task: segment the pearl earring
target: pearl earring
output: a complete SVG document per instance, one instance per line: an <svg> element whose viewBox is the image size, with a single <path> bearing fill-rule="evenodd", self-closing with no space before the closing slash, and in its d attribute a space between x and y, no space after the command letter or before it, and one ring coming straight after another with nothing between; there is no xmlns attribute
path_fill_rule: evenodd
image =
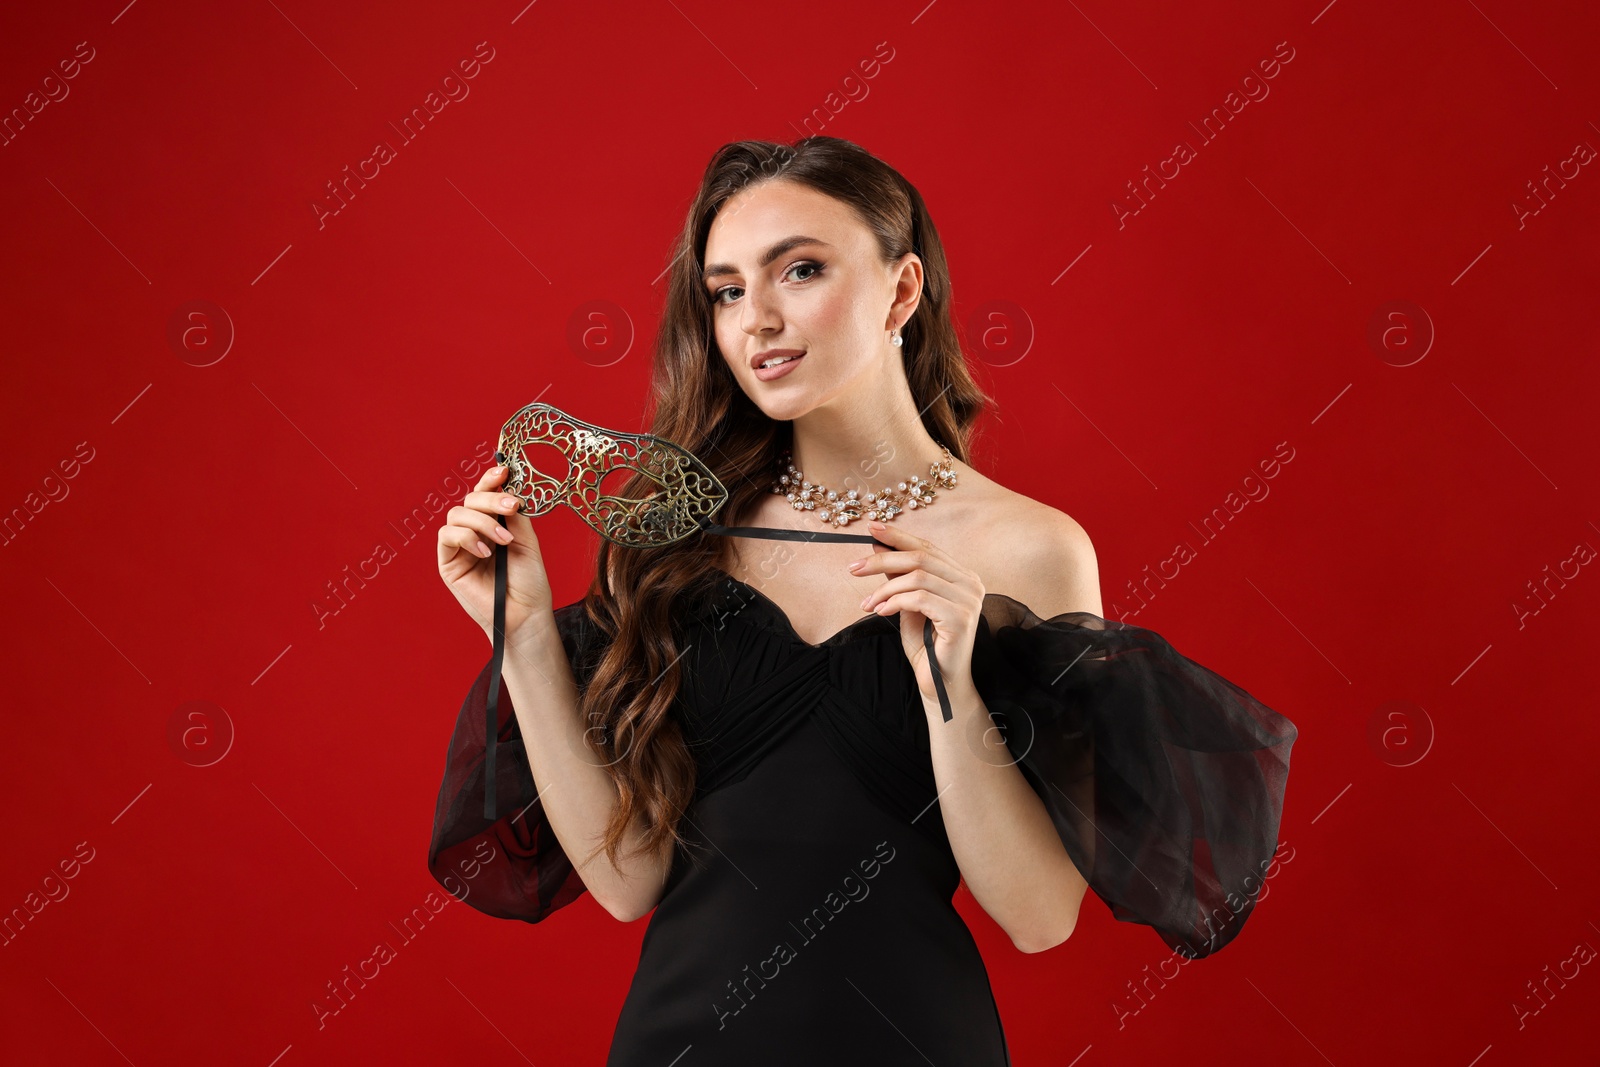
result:
<svg viewBox="0 0 1600 1067"><path fill-rule="evenodd" d="M898 347L902 345L903 342L901 337L899 328L897 327L892 332L890 341L891 345Z"/></svg>

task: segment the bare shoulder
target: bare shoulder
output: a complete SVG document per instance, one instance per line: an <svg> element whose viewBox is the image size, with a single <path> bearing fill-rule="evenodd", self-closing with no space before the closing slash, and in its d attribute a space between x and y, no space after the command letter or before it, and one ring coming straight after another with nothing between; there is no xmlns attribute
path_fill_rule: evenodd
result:
<svg viewBox="0 0 1600 1067"><path fill-rule="evenodd" d="M1102 615L1097 558L1093 543L1086 529L1068 513L985 478L981 479L982 508L992 517L985 522L987 567L981 570L988 592L1006 595L1028 606L1037 615L1044 619L1072 611Z"/></svg>

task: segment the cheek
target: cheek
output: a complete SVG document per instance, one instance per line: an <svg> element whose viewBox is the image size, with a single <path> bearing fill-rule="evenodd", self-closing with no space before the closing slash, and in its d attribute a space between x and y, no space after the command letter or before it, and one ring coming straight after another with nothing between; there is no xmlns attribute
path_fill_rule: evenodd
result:
<svg viewBox="0 0 1600 1067"><path fill-rule="evenodd" d="M812 376L813 380L844 381L855 377L865 359L867 348L863 341L867 334L868 311L852 290L839 287L824 297L795 304L786 315L801 338L822 356Z"/></svg>
<svg viewBox="0 0 1600 1067"><path fill-rule="evenodd" d="M817 301L806 309L807 325L816 332L837 336L859 332L865 311L853 290L840 287L829 293L826 298Z"/></svg>
<svg viewBox="0 0 1600 1067"><path fill-rule="evenodd" d="M718 348L718 354L725 364L732 370L736 369L734 361L740 352L739 332L727 315L717 315L714 311L713 332Z"/></svg>

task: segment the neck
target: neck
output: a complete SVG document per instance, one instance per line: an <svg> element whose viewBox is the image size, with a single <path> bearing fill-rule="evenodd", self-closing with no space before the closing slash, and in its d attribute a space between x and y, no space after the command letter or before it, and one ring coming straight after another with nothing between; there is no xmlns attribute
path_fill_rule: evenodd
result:
<svg viewBox="0 0 1600 1067"><path fill-rule="evenodd" d="M892 405L852 402L843 396L792 421L793 439L791 461L807 480L842 493L850 489L873 491L890 487L916 473L926 478L929 465L942 457L942 448L924 427L909 391L902 383L900 389L876 391L876 395L898 397ZM857 397L874 395L871 390Z"/></svg>

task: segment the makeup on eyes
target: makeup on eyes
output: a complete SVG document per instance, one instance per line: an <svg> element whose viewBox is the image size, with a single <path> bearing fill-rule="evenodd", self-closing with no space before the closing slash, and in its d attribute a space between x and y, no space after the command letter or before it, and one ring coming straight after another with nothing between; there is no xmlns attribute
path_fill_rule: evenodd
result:
<svg viewBox="0 0 1600 1067"><path fill-rule="evenodd" d="M806 284L823 275L826 269L825 264L815 260L798 260L789 266L780 277L786 276L792 271L802 268L810 267L813 272L810 276L799 280L799 284ZM721 294L729 289L740 289L744 287L733 285L728 285L715 290L709 291L708 296L714 306L729 306L719 298Z"/></svg>

